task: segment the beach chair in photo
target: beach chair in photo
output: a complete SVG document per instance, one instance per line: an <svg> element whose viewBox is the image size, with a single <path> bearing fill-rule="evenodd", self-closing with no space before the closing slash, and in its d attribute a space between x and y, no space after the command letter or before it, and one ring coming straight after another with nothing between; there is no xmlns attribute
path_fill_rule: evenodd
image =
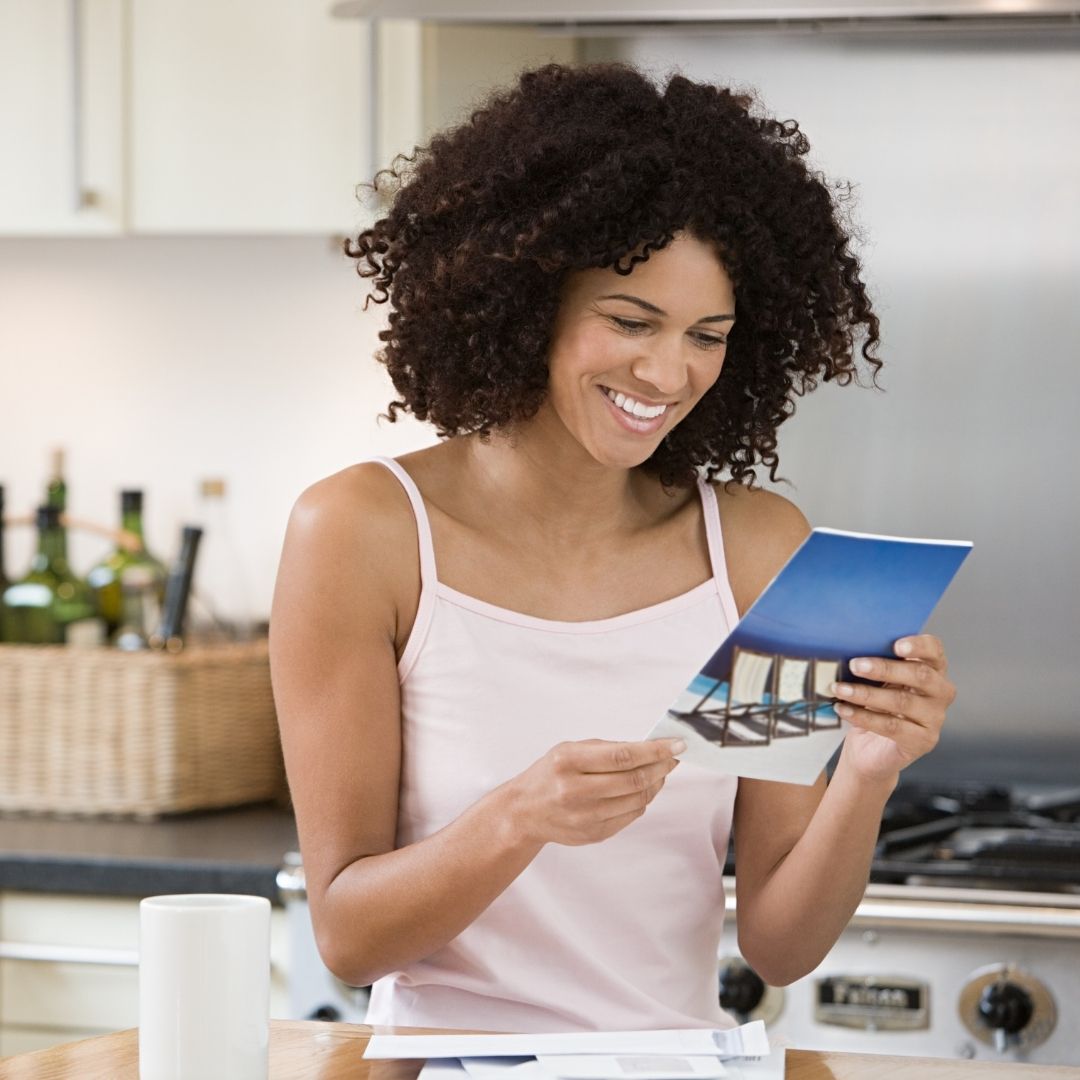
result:
<svg viewBox="0 0 1080 1080"><path fill-rule="evenodd" d="M767 746L775 739L809 735L813 731L839 727L840 719L831 709L830 684L838 677L839 661L781 656L736 647L733 653L730 680L716 683L689 711L669 711L671 716L687 724L704 737L723 746Z"/></svg>
<svg viewBox="0 0 1080 1080"><path fill-rule="evenodd" d="M832 708L833 698L831 691L831 684L840 678L840 661L835 659L814 659L812 663L812 670L810 679L811 693L809 703L811 730L820 730L840 727L841 719Z"/></svg>
<svg viewBox="0 0 1080 1080"><path fill-rule="evenodd" d="M840 727L840 719L832 708L831 683L838 678L840 664L838 660L779 657L775 709L770 713L771 733L774 738L807 735L813 731Z"/></svg>
<svg viewBox="0 0 1080 1080"><path fill-rule="evenodd" d="M705 738L723 746L768 745L770 739L768 718L774 656L736 647L732 658L730 679L718 682L688 711L669 710L669 715L688 725Z"/></svg>
<svg viewBox="0 0 1080 1080"><path fill-rule="evenodd" d="M813 660L777 655L775 669L775 691L771 698L772 704L768 716L770 736L774 738L784 738L809 734L813 716L810 700L809 682Z"/></svg>
<svg viewBox="0 0 1080 1080"><path fill-rule="evenodd" d="M715 719L720 729L718 742L723 746L736 746L769 745L772 733L769 717L773 707L776 656L735 647L732 659L731 675L722 708L716 712Z"/></svg>

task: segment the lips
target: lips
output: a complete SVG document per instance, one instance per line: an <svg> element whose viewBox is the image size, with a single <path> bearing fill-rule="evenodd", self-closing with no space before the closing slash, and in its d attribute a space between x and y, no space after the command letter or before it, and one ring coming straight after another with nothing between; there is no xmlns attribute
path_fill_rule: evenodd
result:
<svg viewBox="0 0 1080 1080"><path fill-rule="evenodd" d="M598 386L598 391L602 397L605 405L615 420L623 430L640 435L649 435L654 433L662 427L668 415L668 409L656 417L645 419L632 416L619 407L609 398L605 388Z"/></svg>

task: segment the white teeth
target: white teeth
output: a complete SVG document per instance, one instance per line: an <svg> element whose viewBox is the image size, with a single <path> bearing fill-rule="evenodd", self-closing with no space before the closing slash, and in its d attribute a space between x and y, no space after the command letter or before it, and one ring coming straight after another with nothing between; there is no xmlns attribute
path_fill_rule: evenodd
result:
<svg viewBox="0 0 1080 1080"><path fill-rule="evenodd" d="M647 406L628 397L623 393L605 389L605 393L614 404L629 414L642 419L649 419L657 417L666 411L667 406L663 405L652 407Z"/></svg>

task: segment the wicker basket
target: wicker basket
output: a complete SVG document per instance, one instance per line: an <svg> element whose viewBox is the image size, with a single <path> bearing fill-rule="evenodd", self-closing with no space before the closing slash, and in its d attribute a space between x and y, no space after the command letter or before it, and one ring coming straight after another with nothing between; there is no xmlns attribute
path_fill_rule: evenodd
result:
<svg viewBox="0 0 1080 1080"><path fill-rule="evenodd" d="M0 645L0 810L71 815L118 815L151 818L163 814L267 800L281 795L283 769L269 674L268 643L259 642L193 646L177 655L158 652L127 653L101 648Z"/></svg>

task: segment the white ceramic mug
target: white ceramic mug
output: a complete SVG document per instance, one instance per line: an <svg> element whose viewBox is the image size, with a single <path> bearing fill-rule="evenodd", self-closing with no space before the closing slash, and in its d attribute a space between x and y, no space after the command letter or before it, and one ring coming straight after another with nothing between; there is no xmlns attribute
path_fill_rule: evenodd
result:
<svg viewBox="0 0 1080 1080"><path fill-rule="evenodd" d="M143 1080L263 1080L268 1076L270 945L270 901L261 897L220 894L183 894L145 898L140 905L139 1004L139 1078Z"/></svg>

